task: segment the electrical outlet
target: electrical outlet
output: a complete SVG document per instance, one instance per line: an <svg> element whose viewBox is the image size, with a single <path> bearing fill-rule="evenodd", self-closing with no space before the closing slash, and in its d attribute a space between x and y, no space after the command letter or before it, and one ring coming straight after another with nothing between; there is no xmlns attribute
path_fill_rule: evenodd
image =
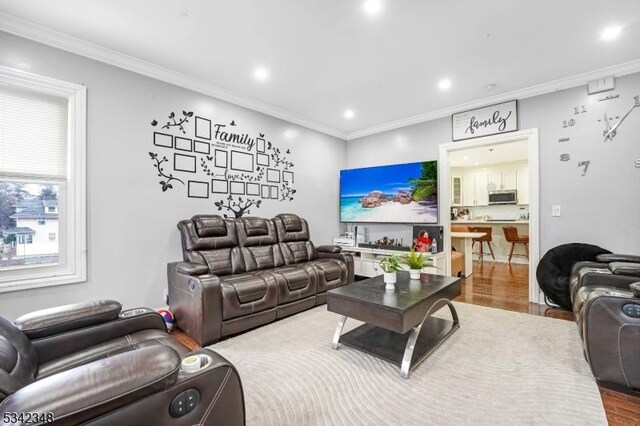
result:
<svg viewBox="0 0 640 426"><path fill-rule="evenodd" d="M560 205L553 205L552 208L552 216L556 217L560 217L562 214Z"/></svg>
<svg viewBox="0 0 640 426"><path fill-rule="evenodd" d="M169 296L168 289L164 289L163 294L163 300L166 306L167 305L169 304Z"/></svg>

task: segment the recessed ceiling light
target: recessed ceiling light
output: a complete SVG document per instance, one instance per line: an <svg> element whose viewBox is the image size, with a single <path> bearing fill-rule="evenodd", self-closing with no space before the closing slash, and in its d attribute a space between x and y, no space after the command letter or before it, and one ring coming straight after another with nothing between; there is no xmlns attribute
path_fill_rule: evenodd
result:
<svg viewBox="0 0 640 426"><path fill-rule="evenodd" d="M254 76L257 80L262 81L266 81L269 77L269 73L267 69L263 67L257 67L254 72Z"/></svg>
<svg viewBox="0 0 640 426"><path fill-rule="evenodd" d="M478 166L480 163L479 162L475 162L474 165Z"/></svg>
<svg viewBox="0 0 640 426"><path fill-rule="evenodd" d="M363 4L363 10L369 15L374 16L379 15L383 8L383 4L382 0L366 0Z"/></svg>
<svg viewBox="0 0 640 426"><path fill-rule="evenodd" d="M438 83L439 90L447 90L451 87L452 83L450 79L445 79L447 78L443 79Z"/></svg>
<svg viewBox="0 0 640 426"><path fill-rule="evenodd" d="M469 160L469 156L465 156L464 155L463 160Z"/></svg>
<svg viewBox="0 0 640 426"><path fill-rule="evenodd" d="M607 41L612 40L616 38L621 34L622 28L618 26L611 26L606 28L602 31L601 36L602 39Z"/></svg>
<svg viewBox="0 0 640 426"><path fill-rule="evenodd" d="M354 118L355 114L353 110L349 109L344 112L344 117L348 119L350 119Z"/></svg>

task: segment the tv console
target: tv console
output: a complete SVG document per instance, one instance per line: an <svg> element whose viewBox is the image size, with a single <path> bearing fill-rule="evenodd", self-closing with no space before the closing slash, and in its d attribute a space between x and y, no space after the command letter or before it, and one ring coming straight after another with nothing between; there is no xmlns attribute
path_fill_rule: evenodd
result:
<svg viewBox="0 0 640 426"><path fill-rule="evenodd" d="M409 251L409 247L403 247L391 246L383 248L377 248L385 246L368 245L361 244L356 247L342 247L343 252L352 253L354 260L354 271L356 276L371 277L383 274L383 270L379 267L379 262L386 257L396 254ZM446 266L446 257L444 252L440 252L435 254L429 253L422 253L428 260L428 266L422 269L422 272L438 275L445 275ZM409 269L403 264L403 269Z"/></svg>

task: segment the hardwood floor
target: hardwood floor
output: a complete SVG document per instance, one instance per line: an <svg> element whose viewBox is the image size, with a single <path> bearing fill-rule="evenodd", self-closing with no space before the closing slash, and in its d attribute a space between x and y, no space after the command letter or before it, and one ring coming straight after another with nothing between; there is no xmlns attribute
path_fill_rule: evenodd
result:
<svg viewBox="0 0 640 426"><path fill-rule="evenodd" d="M470 277L462 279L462 294L455 300L463 302L507 310L545 316L564 320L573 321L573 312L528 302L528 265L497 263L486 261L482 263L474 262L474 272ZM609 424L613 426L640 426L640 397L619 392L600 387L600 392Z"/></svg>
<svg viewBox="0 0 640 426"><path fill-rule="evenodd" d="M528 302L528 265L523 265L488 262L482 263L474 262L474 273L468 278L462 278L462 294L455 300L463 302L501 309L550 317L564 320L573 321L573 316L571 312ZM601 395L609 424L613 426L640 426L640 396L634 396L606 389L600 388ZM173 336L192 350L198 349L199 345L184 333L179 330L174 332Z"/></svg>

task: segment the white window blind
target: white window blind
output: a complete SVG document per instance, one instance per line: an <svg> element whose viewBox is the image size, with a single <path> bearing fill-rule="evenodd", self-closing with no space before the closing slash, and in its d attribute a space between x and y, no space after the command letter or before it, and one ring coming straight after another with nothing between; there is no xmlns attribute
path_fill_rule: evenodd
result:
<svg viewBox="0 0 640 426"><path fill-rule="evenodd" d="M54 178L65 178L67 174L68 108L68 102L67 98L62 98L0 86L0 174L24 176L38 176Z"/></svg>

